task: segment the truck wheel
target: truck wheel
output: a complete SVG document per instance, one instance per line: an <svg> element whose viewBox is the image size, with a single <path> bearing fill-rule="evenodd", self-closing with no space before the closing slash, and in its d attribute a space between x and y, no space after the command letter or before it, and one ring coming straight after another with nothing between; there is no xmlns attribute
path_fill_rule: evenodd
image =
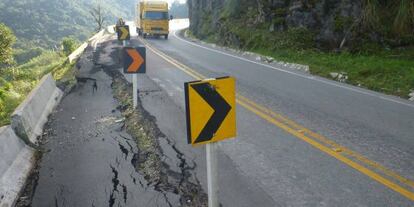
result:
<svg viewBox="0 0 414 207"><path fill-rule="evenodd" d="M165 37L165 39L168 39L168 34L166 34Z"/></svg>

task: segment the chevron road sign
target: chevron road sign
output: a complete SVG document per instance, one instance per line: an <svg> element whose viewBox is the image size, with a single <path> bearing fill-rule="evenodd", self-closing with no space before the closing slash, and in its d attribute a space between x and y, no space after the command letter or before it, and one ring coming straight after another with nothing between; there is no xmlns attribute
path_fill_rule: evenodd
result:
<svg viewBox="0 0 414 207"><path fill-rule="evenodd" d="M116 26L116 30L118 39L120 41L126 40L130 40L130 36L129 27L128 25L124 25L120 26Z"/></svg>
<svg viewBox="0 0 414 207"><path fill-rule="evenodd" d="M236 120L235 87L235 79L231 77L224 77L220 78L185 83L186 114L187 116L187 131L188 143L194 145L206 143L215 142L236 136Z"/></svg>
<svg viewBox="0 0 414 207"><path fill-rule="evenodd" d="M123 63L124 73L145 73L146 71L146 51L145 47L138 47L134 48L130 47L124 47L123 56Z"/></svg>

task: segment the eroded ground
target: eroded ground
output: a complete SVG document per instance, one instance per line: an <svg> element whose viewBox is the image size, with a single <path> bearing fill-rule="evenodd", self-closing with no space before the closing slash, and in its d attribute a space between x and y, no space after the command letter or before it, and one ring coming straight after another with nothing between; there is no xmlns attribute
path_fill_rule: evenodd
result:
<svg viewBox="0 0 414 207"><path fill-rule="evenodd" d="M131 109L132 86L128 83L120 72L118 57L118 47L116 42L108 41L99 46L96 51L89 47L77 64L79 69L78 83L74 89L67 94L50 118L42 138L42 147L43 155L28 184L19 202L18 206L176 206L206 206L206 195L193 171L198 165L185 157L175 145L174 141L163 134L157 127L155 118L148 113L140 105L136 111ZM92 86L95 79L99 89L94 93Z"/></svg>

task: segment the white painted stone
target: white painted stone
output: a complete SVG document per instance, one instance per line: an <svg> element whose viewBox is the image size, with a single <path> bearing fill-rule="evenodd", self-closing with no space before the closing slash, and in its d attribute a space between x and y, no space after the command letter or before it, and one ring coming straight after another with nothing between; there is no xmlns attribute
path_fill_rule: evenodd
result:
<svg viewBox="0 0 414 207"><path fill-rule="evenodd" d="M411 90L411 93L409 95L409 99L410 101L414 101L414 90Z"/></svg>
<svg viewBox="0 0 414 207"><path fill-rule="evenodd" d="M339 76L339 73L333 72L332 73L331 71L330 76L335 79Z"/></svg>

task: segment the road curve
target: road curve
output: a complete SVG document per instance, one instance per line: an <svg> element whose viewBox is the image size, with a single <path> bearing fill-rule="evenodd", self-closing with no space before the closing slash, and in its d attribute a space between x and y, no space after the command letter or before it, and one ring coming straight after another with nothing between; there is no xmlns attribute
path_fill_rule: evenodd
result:
<svg viewBox="0 0 414 207"><path fill-rule="evenodd" d="M244 56L204 44L189 41L175 34L168 40L159 39L133 40L132 44L146 44L148 52L148 76L161 87L179 108L184 108L183 82L205 77L217 77L231 75L237 79L238 107L237 121L238 125L238 135L236 139L220 143L221 152L229 158L239 171L267 193L276 204L283 206L414 206L414 137L414 105L409 101L336 82L279 66L256 62L254 57ZM163 68L151 67L151 61L156 62L162 61L169 66Z"/></svg>

